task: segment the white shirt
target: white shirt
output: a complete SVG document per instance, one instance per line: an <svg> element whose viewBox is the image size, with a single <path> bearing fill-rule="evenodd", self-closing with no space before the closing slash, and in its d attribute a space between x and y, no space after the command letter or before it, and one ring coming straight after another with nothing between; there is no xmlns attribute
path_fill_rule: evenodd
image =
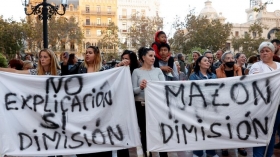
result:
<svg viewBox="0 0 280 157"><path fill-rule="evenodd" d="M277 66L277 67L276 69L272 69L274 68L268 66L267 64L263 63L263 61L261 61L254 63L251 67L249 73L249 75L256 73L263 73L270 72L275 70L280 69L280 63L276 62L275 62Z"/></svg>

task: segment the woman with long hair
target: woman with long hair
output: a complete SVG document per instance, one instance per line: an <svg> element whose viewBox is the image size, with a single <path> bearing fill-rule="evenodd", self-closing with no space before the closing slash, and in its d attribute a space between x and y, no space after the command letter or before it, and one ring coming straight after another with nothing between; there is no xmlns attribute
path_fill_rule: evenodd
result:
<svg viewBox="0 0 280 157"><path fill-rule="evenodd" d="M134 69L139 68L138 60L137 59L137 55L132 51L128 50L124 50L124 51L121 56L121 60L123 60L117 64L116 67L125 66L129 66L130 68L131 75L133 73Z"/></svg>
<svg viewBox="0 0 280 157"><path fill-rule="evenodd" d="M67 72L63 71L63 73L72 74L83 74L97 72L102 71L102 61L100 53L99 48L95 46L89 46L86 50L84 62L83 62L80 64L76 63L71 69L64 68L61 70L68 70ZM78 154L75 156L80 157L112 157L112 151L108 151L104 152L93 153L83 154ZM66 63L66 66L68 61L69 60L65 59L64 58L63 63L63 64Z"/></svg>
<svg viewBox="0 0 280 157"><path fill-rule="evenodd" d="M197 59L201 56L200 52L196 51L193 51L192 53L193 61L189 66L187 78L188 76L188 79L193 72L196 64L195 64Z"/></svg>
<svg viewBox="0 0 280 157"><path fill-rule="evenodd" d="M189 80L200 80L211 79L215 79L217 78L216 75L209 70L210 64L207 57L203 56L200 56L196 61L194 71L190 76ZM207 156L218 157L217 152L216 154L215 150L206 150L206 152ZM195 150L197 151L193 151L194 157L202 157L203 155L203 150Z"/></svg>
<svg viewBox="0 0 280 157"><path fill-rule="evenodd" d="M145 89L148 82L149 81L164 81L165 79L164 75L161 70L160 68L156 68L153 66L155 61L155 53L153 49L149 48L141 47L138 51L138 57L141 61L143 63L141 68L138 68L133 71L132 75L133 93L134 91L136 109L137 113L138 123L140 129L141 135L141 139L143 152L145 157L147 157L146 133L146 125L145 108L145 104L144 89ZM151 157L151 153L150 152L150 157Z"/></svg>
<svg viewBox="0 0 280 157"><path fill-rule="evenodd" d="M9 72L21 74L39 75L60 75L61 73L59 64L54 52L52 50L48 49L42 49L39 53L39 58L38 65L36 69L22 70L18 70L10 68L0 68L0 71L4 71Z"/></svg>
<svg viewBox="0 0 280 157"><path fill-rule="evenodd" d="M124 51L121 56L121 60L123 60L117 64L116 67L125 66L129 66L130 68L131 76L133 72L136 68L139 68L138 60L137 59L137 55L132 51L128 50L124 50ZM129 150L127 149L121 149L123 150L118 150L117 152L117 156L120 157L127 157L131 156L129 154Z"/></svg>
<svg viewBox="0 0 280 157"><path fill-rule="evenodd" d="M73 65L73 67L69 69L67 68L63 68L62 71L63 74L76 74L89 73L96 72L104 70L105 69L102 69L101 57L100 52L98 47L94 46L89 46L86 50L84 62L83 61L80 65L77 61L77 63ZM67 59L63 59L63 65L67 65L68 61Z"/></svg>

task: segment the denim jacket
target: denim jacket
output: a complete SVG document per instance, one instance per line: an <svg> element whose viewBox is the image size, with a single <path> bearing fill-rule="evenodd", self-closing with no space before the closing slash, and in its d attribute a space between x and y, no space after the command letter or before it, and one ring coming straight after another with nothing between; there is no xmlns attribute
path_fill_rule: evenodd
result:
<svg viewBox="0 0 280 157"><path fill-rule="evenodd" d="M189 80L197 80L212 79L216 79L217 78L215 74L213 73L207 73L207 77L205 76L199 71L200 72L196 73L195 72L190 75Z"/></svg>

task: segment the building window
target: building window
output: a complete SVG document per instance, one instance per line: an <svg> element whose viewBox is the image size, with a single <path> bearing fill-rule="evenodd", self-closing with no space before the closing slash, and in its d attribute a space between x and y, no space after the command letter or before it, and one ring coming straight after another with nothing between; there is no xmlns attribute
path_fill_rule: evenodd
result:
<svg viewBox="0 0 280 157"><path fill-rule="evenodd" d="M256 39L257 34L256 36L256 32L253 32L252 34L254 39L255 37Z"/></svg>
<svg viewBox="0 0 280 157"><path fill-rule="evenodd" d="M112 21L112 19L110 18L108 18L108 23L109 25Z"/></svg>
<svg viewBox="0 0 280 157"><path fill-rule="evenodd" d="M90 34L90 29L86 29L86 36L89 37L90 37L91 33Z"/></svg>
<svg viewBox="0 0 280 157"><path fill-rule="evenodd" d="M237 31L235 31L235 37L238 37L239 36L239 32Z"/></svg>
<svg viewBox="0 0 280 157"><path fill-rule="evenodd" d="M111 14L111 6L108 6L107 9L108 14Z"/></svg>
<svg viewBox="0 0 280 157"><path fill-rule="evenodd" d="M86 17L86 25L90 25L90 18L88 17Z"/></svg>
<svg viewBox="0 0 280 157"><path fill-rule="evenodd" d="M127 32L127 23L122 23L122 32Z"/></svg>
<svg viewBox="0 0 280 157"><path fill-rule="evenodd" d="M100 25L101 23L101 19L99 18L97 18L97 24Z"/></svg>
<svg viewBox="0 0 280 157"><path fill-rule="evenodd" d="M248 36L248 32L245 31L244 34L244 36Z"/></svg>
<svg viewBox="0 0 280 157"><path fill-rule="evenodd" d="M127 16L127 10L126 9L122 9L122 18L126 18Z"/></svg>
<svg viewBox="0 0 280 157"><path fill-rule="evenodd" d="M101 30L97 30L97 36L101 36L102 35Z"/></svg>
<svg viewBox="0 0 280 157"><path fill-rule="evenodd" d="M86 5L86 13L90 13L90 6L88 5Z"/></svg>
<svg viewBox="0 0 280 157"><path fill-rule="evenodd" d="M97 12L100 13L101 11L101 9L100 5L97 5Z"/></svg>

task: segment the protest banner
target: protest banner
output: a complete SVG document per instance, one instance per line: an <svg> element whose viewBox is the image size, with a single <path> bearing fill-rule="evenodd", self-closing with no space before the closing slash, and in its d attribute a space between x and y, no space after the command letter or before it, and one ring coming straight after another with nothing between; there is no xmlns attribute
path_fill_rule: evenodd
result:
<svg viewBox="0 0 280 157"><path fill-rule="evenodd" d="M102 72L78 75L62 76L42 76L22 75L10 73L0 72L0 127L0 154L4 155L21 156L60 155L90 153L123 149L141 145L140 141L132 87L129 67L121 67Z"/></svg>
<svg viewBox="0 0 280 157"><path fill-rule="evenodd" d="M193 81L189 81L157 82L153 81L149 82L145 91L147 128L147 146L149 151L158 152L196 150L251 147L260 146L264 146L269 143L273 128L276 112L277 112L280 98L280 92L279 88L280 84L280 70L272 72L239 77Z"/></svg>

